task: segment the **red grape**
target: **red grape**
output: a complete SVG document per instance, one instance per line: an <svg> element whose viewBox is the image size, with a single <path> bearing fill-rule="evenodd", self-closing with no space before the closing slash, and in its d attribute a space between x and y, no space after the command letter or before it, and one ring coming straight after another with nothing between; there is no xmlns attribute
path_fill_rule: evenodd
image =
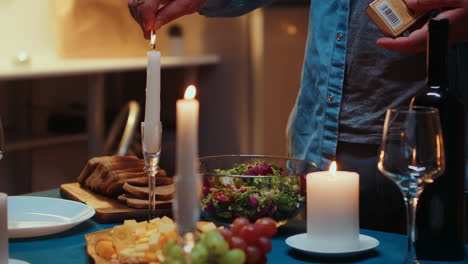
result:
<svg viewBox="0 0 468 264"><path fill-rule="evenodd" d="M239 235L240 231L245 225L249 225L250 223L248 219L244 217L239 217L235 219L232 224L231 229L232 234L236 236Z"/></svg>
<svg viewBox="0 0 468 264"><path fill-rule="evenodd" d="M256 243L256 244L263 253L266 254L270 252L272 248L272 244L270 240L266 237L262 236L260 237L259 237Z"/></svg>
<svg viewBox="0 0 468 264"><path fill-rule="evenodd" d="M237 248L243 251L247 248L247 243L242 238L233 236L229 242L229 245L231 249Z"/></svg>
<svg viewBox="0 0 468 264"><path fill-rule="evenodd" d="M241 238L236 236L233 236L229 244L231 249L236 249L234 248L240 249L245 252L247 247L247 243Z"/></svg>
<svg viewBox="0 0 468 264"><path fill-rule="evenodd" d="M245 243L246 241L248 245L254 245L258 237L258 233L254 226L255 225L249 224L244 226L243 226L241 230L240 231L239 236L244 239Z"/></svg>
<svg viewBox="0 0 468 264"><path fill-rule="evenodd" d="M247 256L246 263L247 264L259 264L262 259L262 255L261 250L254 246L248 246L245 252Z"/></svg>
<svg viewBox="0 0 468 264"><path fill-rule="evenodd" d="M267 257L264 253L264 255L262 255L260 260L259 263L260 264L267 264Z"/></svg>
<svg viewBox="0 0 468 264"><path fill-rule="evenodd" d="M277 230L276 223L273 219L266 217L258 219L257 220L254 224L255 228L258 232L260 236L264 236L268 238L270 238L275 234Z"/></svg>
<svg viewBox="0 0 468 264"><path fill-rule="evenodd" d="M225 241L229 243L229 241L230 241L232 237L232 233L231 230L227 229L228 228L224 228L219 230L220 233L223 237Z"/></svg>

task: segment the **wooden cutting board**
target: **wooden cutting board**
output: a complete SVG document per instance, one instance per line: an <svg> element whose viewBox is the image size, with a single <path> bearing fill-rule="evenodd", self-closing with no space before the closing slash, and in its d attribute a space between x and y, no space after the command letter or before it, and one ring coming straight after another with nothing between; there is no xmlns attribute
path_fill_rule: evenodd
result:
<svg viewBox="0 0 468 264"><path fill-rule="evenodd" d="M95 193L75 182L76 183L68 183L60 185L60 192L63 197L73 200L85 203L95 209L96 213L94 219L100 223L108 224L109 223L121 223L126 219L135 219L138 221L146 220L148 217L148 209L137 209L129 207L115 199L112 199ZM171 216L172 212L172 208L156 208L156 217Z"/></svg>

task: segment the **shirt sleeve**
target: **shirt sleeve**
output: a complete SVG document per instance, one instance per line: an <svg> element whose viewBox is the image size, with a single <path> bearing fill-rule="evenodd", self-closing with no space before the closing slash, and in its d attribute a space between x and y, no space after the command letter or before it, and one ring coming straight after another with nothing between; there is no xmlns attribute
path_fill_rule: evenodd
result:
<svg viewBox="0 0 468 264"><path fill-rule="evenodd" d="M203 7L197 11L202 15L212 17L229 17L240 16L249 12L259 7L264 6L270 4L274 0L207 0Z"/></svg>

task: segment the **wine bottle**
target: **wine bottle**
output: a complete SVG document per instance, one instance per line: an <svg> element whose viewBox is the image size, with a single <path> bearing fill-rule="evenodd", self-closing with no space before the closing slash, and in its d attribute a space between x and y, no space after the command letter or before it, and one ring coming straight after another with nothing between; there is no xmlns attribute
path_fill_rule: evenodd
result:
<svg viewBox="0 0 468 264"><path fill-rule="evenodd" d="M436 260L443 261L462 260L464 256L464 193L465 169L464 140L465 136L464 129L464 106L461 100L449 89L448 68L448 49L449 21L445 19L430 19L429 25L427 52L427 71L426 88L411 100L411 105L418 106L429 106L438 108L441 121L446 161L446 168L444 173L432 183L427 185L420 197L416 217L416 254L419 259Z"/></svg>

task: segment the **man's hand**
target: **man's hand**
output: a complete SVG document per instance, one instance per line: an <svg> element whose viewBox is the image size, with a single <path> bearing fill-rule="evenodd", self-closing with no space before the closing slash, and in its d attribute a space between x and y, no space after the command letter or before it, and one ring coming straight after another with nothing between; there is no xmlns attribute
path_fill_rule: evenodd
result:
<svg viewBox="0 0 468 264"><path fill-rule="evenodd" d="M422 10L429 11L438 8L442 11L434 18L443 19L450 19L450 43L454 44L468 39L468 0L406 0L407 6L411 9L417 11ZM420 52L426 49L428 27L427 22L424 26L411 32L409 36L393 38L384 37L377 40L377 45L387 49L403 52Z"/></svg>
<svg viewBox="0 0 468 264"><path fill-rule="evenodd" d="M206 0L128 0L128 6L132 16L140 25L144 33L144 38L149 39L151 30L157 30L163 25L184 15L190 14L195 12L202 7Z"/></svg>

